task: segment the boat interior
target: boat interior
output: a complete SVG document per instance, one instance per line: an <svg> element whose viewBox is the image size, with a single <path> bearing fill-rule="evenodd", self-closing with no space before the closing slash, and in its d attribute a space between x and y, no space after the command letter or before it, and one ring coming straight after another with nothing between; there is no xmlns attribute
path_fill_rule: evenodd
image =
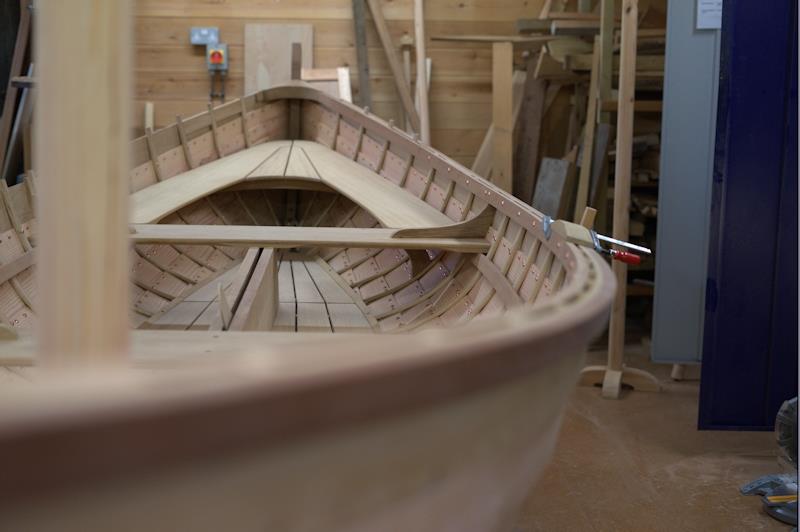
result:
<svg viewBox="0 0 800 532"><path fill-rule="evenodd" d="M346 103L332 99L306 86L267 90L229 103L133 140L130 177L131 223L131 327L144 330L206 330L349 333L395 333L455 325L551 299L574 279L573 288L583 292L590 277L575 274L594 262L575 259L585 251L565 243L560 234L546 234L542 216L437 152L422 147L405 132ZM0 320L12 328L29 329L36 323L36 285L34 271L36 236L35 202L37 177L30 171L22 183L2 189L0 268Z"/></svg>

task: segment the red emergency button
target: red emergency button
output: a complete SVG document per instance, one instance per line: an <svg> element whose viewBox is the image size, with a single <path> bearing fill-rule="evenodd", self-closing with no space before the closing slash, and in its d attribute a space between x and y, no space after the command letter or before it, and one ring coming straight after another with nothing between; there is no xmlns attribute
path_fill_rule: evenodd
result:
<svg viewBox="0 0 800 532"><path fill-rule="evenodd" d="M224 58L223 53L219 50L215 50L210 53L209 58L211 64L221 64L224 62Z"/></svg>

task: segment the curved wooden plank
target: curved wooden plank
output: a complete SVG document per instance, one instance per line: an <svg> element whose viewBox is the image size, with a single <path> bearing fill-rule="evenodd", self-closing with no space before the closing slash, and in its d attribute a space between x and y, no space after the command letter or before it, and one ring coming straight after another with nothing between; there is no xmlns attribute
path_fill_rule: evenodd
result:
<svg viewBox="0 0 800 532"><path fill-rule="evenodd" d="M199 199L237 183L243 180L275 152L279 148L271 143L264 143L211 162L140 190L131 195L131 215L130 219L132 223L153 223Z"/></svg>

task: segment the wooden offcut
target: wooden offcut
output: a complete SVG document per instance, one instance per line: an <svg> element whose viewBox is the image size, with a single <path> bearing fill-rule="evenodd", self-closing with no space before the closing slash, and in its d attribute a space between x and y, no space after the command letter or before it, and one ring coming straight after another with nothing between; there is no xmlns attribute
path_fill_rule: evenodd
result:
<svg viewBox="0 0 800 532"><path fill-rule="evenodd" d="M292 80L292 44L297 42L301 45L302 68L311 68L313 64L313 26L309 24L254 24L250 23L245 25L244 71L245 69L244 89L246 94L284 84Z"/></svg>
<svg viewBox="0 0 800 532"><path fill-rule="evenodd" d="M532 205L537 210L554 218L565 218L569 216L569 209L574 189L576 170L574 164L566 160L546 157L542 159L541 166L536 183L536 188L533 196Z"/></svg>

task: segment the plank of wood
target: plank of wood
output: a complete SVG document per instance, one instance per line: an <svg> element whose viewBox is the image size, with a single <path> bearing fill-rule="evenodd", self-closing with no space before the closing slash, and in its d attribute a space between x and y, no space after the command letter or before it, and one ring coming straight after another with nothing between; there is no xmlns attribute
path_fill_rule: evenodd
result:
<svg viewBox="0 0 800 532"><path fill-rule="evenodd" d="M567 160L544 157L542 161L535 191L533 197L532 206L539 211L552 217L558 219L567 217L574 187L575 173L575 166Z"/></svg>
<svg viewBox="0 0 800 532"><path fill-rule="evenodd" d="M430 119L428 95L428 75L423 0L414 0L414 24L417 66L417 86L416 93L418 98L419 120L419 127L418 129L422 143L426 145L430 145Z"/></svg>
<svg viewBox="0 0 800 532"><path fill-rule="evenodd" d="M136 244L152 243L175 244L210 244L241 247L267 247L279 249L325 247L416 249L438 249L468 253L481 253L488 250L489 244L482 238L433 237L395 237L396 230L381 228L257 226L158 224L132 224L134 232L129 239Z"/></svg>
<svg viewBox="0 0 800 532"><path fill-rule="evenodd" d="M154 130L154 118L155 114L154 107L154 103L150 101L146 101L144 109L144 125L145 131L151 130L150 131Z"/></svg>
<svg viewBox="0 0 800 532"><path fill-rule="evenodd" d="M622 26L620 75L618 84L617 139L615 168L613 226L613 237L620 240L627 241L629 237L631 171L635 89L638 4L637 0L622 0ZM614 300L609 328L608 349L608 370L615 372L622 372L625 338L625 322L627 265L619 261L613 261L613 271L617 281L617 289ZM604 383L604 395L618 396L619 390L616 385L614 391Z"/></svg>
<svg viewBox="0 0 800 532"><path fill-rule="evenodd" d="M313 26L309 24L245 24L245 46L244 51L245 75L245 95L261 90L284 84L291 80L292 43L300 43L302 51L302 68L311 68L313 63Z"/></svg>
<svg viewBox="0 0 800 532"><path fill-rule="evenodd" d="M14 109L17 100L19 88L11 82L12 77L24 75L24 61L29 48L31 25L31 12L23 2L21 2L20 17L15 45L9 72L9 80L0 117L0 170L4 167L9 138L13 119L15 115Z"/></svg>
<svg viewBox="0 0 800 532"><path fill-rule="evenodd" d="M490 178L493 168L492 157L495 129L493 123L487 130L476 157L471 167L472 171L485 178ZM518 122L522 106L523 94L523 88L527 78L527 73L520 71L515 71L512 81L513 121L515 127Z"/></svg>
<svg viewBox="0 0 800 532"><path fill-rule="evenodd" d="M225 188L243 180L246 176L255 170L266 160L281 148L281 144L264 143L211 162L138 191L131 196L131 223L153 223L198 199Z"/></svg>
<svg viewBox="0 0 800 532"><path fill-rule="evenodd" d="M295 290L295 295L297 303L319 303L324 304L325 301L302 260L290 260Z"/></svg>
<svg viewBox="0 0 800 532"><path fill-rule="evenodd" d="M34 265L36 260L35 252L31 250L24 253L11 261L0 266L0 284L7 282L26 269Z"/></svg>
<svg viewBox="0 0 800 532"><path fill-rule="evenodd" d="M362 206L387 227L399 228L420 227L437 227L447 225L453 222L447 216L423 201L407 193L403 193L392 183L352 160L317 143L309 141L296 141L295 144L302 146L306 153L310 158L324 183Z"/></svg>
<svg viewBox="0 0 800 532"><path fill-rule="evenodd" d="M596 37L594 41L593 62L590 81L586 121L582 146L580 171L576 193L576 199L573 220L578 223L583 215L588 203L588 199L594 149L594 140L597 118L597 103L599 96L599 74L601 47L600 38Z"/></svg>
<svg viewBox="0 0 800 532"><path fill-rule="evenodd" d="M591 36L598 35L601 30L601 21L595 20L554 20L551 24L551 35Z"/></svg>
<svg viewBox="0 0 800 532"><path fill-rule="evenodd" d="M513 133L514 129L513 116L513 44L505 42L497 42L492 44L493 50L492 104L492 123L494 127L494 133L492 151L492 168L491 181L507 192L511 192L513 185Z"/></svg>
<svg viewBox="0 0 800 532"><path fill-rule="evenodd" d="M590 71L592 67L592 54L578 53L567 53L564 57L563 63L566 68L575 71ZM637 75L646 72L663 71L665 63L664 54L658 55L639 55L637 58ZM619 56L613 56L613 72L618 74L619 70Z"/></svg>
<svg viewBox="0 0 800 532"><path fill-rule="evenodd" d="M660 113L663 109L663 100L640 100L638 101L632 102L632 110L635 112L641 112ZM618 112L619 106L619 100L603 100L600 105L600 110L604 112ZM620 76L623 74L620 70Z"/></svg>
<svg viewBox="0 0 800 532"><path fill-rule="evenodd" d="M262 249L239 302L238 303L228 330L239 331L266 331L271 330L278 311L279 292L278 279L278 255L273 249Z"/></svg>
<svg viewBox="0 0 800 532"><path fill-rule="evenodd" d="M43 364L53 366L122 364L127 358L129 330L129 254L127 245L130 99L131 73L129 46L132 39L131 1L99 2L91 0L75 0L70 2L49 2L37 6L36 65L40 82L35 134L37 142L36 169L41 181L38 188L40 233L39 290L39 356Z"/></svg>
<svg viewBox="0 0 800 532"><path fill-rule="evenodd" d="M538 34L549 33L550 29L550 20L546 19L540 19L517 19L515 26L519 34Z"/></svg>
<svg viewBox="0 0 800 532"><path fill-rule="evenodd" d="M338 67L336 68L302 68L300 78L316 88L335 98L339 98L345 101L352 103L352 97L350 75L349 67Z"/></svg>
<svg viewBox="0 0 800 532"><path fill-rule="evenodd" d="M614 34L615 0L601 0L601 8L600 36L601 50L599 84L600 101L605 101L611 98L613 70L613 59L614 55L613 42ZM601 112L599 116L601 123L610 123L610 114L607 112Z"/></svg>
<svg viewBox="0 0 800 532"><path fill-rule="evenodd" d="M545 101L548 83L544 80L535 78L533 72L538 59L534 54L528 58L528 74L525 83L519 122L519 133L515 155L515 160L513 192L515 196L530 204L535 186L537 174L540 144L545 107Z"/></svg>
<svg viewBox="0 0 800 532"><path fill-rule="evenodd" d="M354 30L359 84L359 102L362 107L372 107L372 99L371 94L369 60L367 50L367 40L366 21L365 10L366 12L365 0L352 0Z"/></svg>
<svg viewBox="0 0 800 532"><path fill-rule="evenodd" d="M413 128L418 131L420 130L420 118L413 104L413 100L410 92L404 82L404 78L400 61L397 55L397 51L394 47L388 27L384 18L379 0L367 0L370 10L372 14L374 23L384 49L400 99L403 108L411 123Z"/></svg>

